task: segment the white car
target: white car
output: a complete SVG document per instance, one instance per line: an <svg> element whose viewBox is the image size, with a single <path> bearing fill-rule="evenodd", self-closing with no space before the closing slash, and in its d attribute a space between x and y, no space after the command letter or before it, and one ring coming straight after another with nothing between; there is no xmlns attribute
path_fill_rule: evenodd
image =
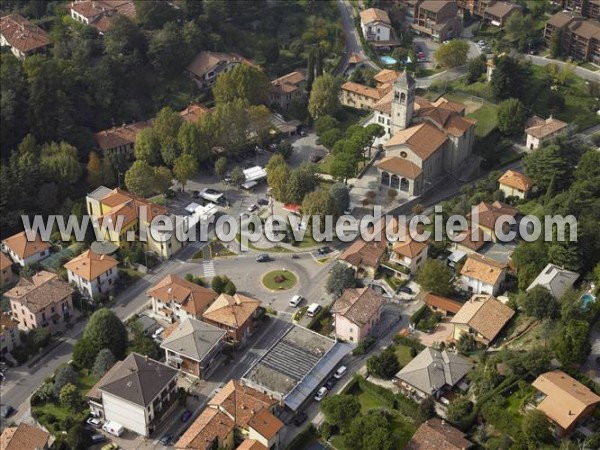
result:
<svg viewBox="0 0 600 450"><path fill-rule="evenodd" d="M354 207L353 206L349 206L349 208L343 211L343 214L346 215L352 215L353 211L354 211Z"/></svg>
<svg viewBox="0 0 600 450"><path fill-rule="evenodd" d="M321 401L328 393L328 389L325 387L321 387L318 391L314 398L315 401Z"/></svg>
<svg viewBox="0 0 600 450"><path fill-rule="evenodd" d="M100 419L93 417L91 417L86 420L86 422L87 424L97 428L99 428L102 426L102 422Z"/></svg>
<svg viewBox="0 0 600 450"><path fill-rule="evenodd" d="M336 371L333 376L337 379L341 379L346 373L347 371L347 367L345 366L340 366Z"/></svg>
<svg viewBox="0 0 600 450"><path fill-rule="evenodd" d="M289 304L290 306L295 308L299 306L301 303L303 299L304 298L300 295L294 295L290 301Z"/></svg>
<svg viewBox="0 0 600 450"><path fill-rule="evenodd" d="M248 212L253 212L257 210L258 208L257 204L253 204L251 205L247 208Z"/></svg>

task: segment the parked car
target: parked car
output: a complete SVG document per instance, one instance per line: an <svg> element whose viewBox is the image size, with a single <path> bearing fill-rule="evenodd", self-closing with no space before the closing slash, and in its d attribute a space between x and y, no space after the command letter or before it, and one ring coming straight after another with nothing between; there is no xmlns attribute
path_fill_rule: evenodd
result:
<svg viewBox="0 0 600 450"><path fill-rule="evenodd" d="M317 252L320 255L325 255L331 252L332 251L331 247L327 246L323 246L318 249Z"/></svg>
<svg viewBox="0 0 600 450"><path fill-rule="evenodd" d="M4 419L5 419L12 415L16 411L12 406L8 405L1 405L0 408L0 417Z"/></svg>
<svg viewBox="0 0 600 450"><path fill-rule="evenodd" d="M336 371L333 376L337 379L340 379L346 374L347 370L348 370L346 366L340 366Z"/></svg>
<svg viewBox="0 0 600 450"><path fill-rule="evenodd" d="M101 450L118 450L120 449L118 445L114 443L110 443L108 444L107 444L102 447L101 446Z"/></svg>
<svg viewBox="0 0 600 450"><path fill-rule="evenodd" d="M317 391L317 393L314 398L315 401L320 401L328 394L328 390L327 388L323 386Z"/></svg>
<svg viewBox="0 0 600 450"><path fill-rule="evenodd" d="M325 385L325 386L328 390L332 390L336 383L337 383L337 379L334 377L332 377L328 379Z"/></svg>
<svg viewBox="0 0 600 450"><path fill-rule="evenodd" d="M165 197L168 199L172 199L176 197L177 195L176 191L172 189L168 188L165 193Z"/></svg>
<svg viewBox="0 0 600 450"><path fill-rule="evenodd" d="M342 212L344 213L342 214L347 215L352 215L352 214L354 210L354 208L355 207L351 206Z"/></svg>
<svg viewBox="0 0 600 450"><path fill-rule="evenodd" d="M196 190L195 189L192 193L192 197L195 199L199 199L200 197L200 191Z"/></svg>
<svg viewBox="0 0 600 450"><path fill-rule="evenodd" d="M169 433L166 433L160 438L159 443L165 446L169 445L169 444L173 438L173 434Z"/></svg>
<svg viewBox="0 0 600 450"><path fill-rule="evenodd" d="M303 424L306 420L308 417L308 415L304 412L300 412L302 413L297 414L293 420L294 425L299 426Z"/></svg>
<svg viewBox="0 0 600 450"><path fill-rule="evenodd" d="M192 412L188 410L186 410L181 416L181 422L186 422L191 418L192 414Z"/></svg>
<svg viewBox="0 0 600 450"><path fill-rule="evenodd" d="M259 262L266 262L270 261L271 258L270 257L268 254L261 254L257 256L256 261Z"/></svg>
<svg viewBox="0 0 600 450"><path fill-rule="evenodd" d="M91 437L91 440L92 444L100 444L106 442L107 440L106 436L102 434L98 433L97 434L93 434Z"/></svg>
<svg viewBox="0 0 600 450"><path fill-rule="evenodd" d="M253 212L257 210L258 209L258 205L257 204L253 204L251 205L247 208L248 212Z"/></svg>
<svg viewBox="0 0 600 450"><path fill-rule="evenodd" d="M92 426L96 428L100 428L102 426L102 422L100 419L93 417L91 417L86 420L86 422L87 424Z"/></svg>
<svg viewBox="0 0 600 450"><path fill-rule="evenodd" d="M426 61L426 57L425 53L421 52L417 53L417 60L420 62Z"/></svg>
<svg viewBox="0 0 600 450"><path fill-rule="evenodd" d="M398 292L405 293L411 295L413 294L413 290L409 287L405 286L401 286L403 287L398 288Z"/></svg>
<svg viewBox="0 0 600 450"><path fill-rule="evenodd" d="M298 307L301 303L303 299L304 298L300 295L294 295L290 301L289 304L291 307Z"/></svg>
<svg viewBox="0 0 600 450"><path fill-rule="evenodd" d="M228 174L224 177L223 182L227 184L231 183L232 180L230 175Z"/></svg>
<svg viewBox="0 0 600 450"><path fill-rule="evenodd" d="M257 201L258 205L265 206L269 204L269 200L264 198L262 198Z"/></svg>

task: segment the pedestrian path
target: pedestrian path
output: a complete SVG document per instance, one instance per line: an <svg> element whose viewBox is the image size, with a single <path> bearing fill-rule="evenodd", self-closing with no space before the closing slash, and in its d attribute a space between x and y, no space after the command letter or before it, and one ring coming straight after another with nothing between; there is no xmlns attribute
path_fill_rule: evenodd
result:
<svg viewBox="0 0 600 450"><path fill-rule="evenodd" d="M214 263L211 259L210 261L204 261L202 264L202 272L204 277L214 277L216 274Z"/></svg>

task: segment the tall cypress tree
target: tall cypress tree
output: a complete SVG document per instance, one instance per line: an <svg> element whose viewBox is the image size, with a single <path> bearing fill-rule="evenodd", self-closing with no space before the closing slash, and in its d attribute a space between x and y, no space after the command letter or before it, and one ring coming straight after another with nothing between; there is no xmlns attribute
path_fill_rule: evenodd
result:
<svg viewBox="0 0 600 450"><path fill-rule="evenodd" d="M311 48L308 53L308 57L307 78L307 88L309 91L312 87L312 85L314 80L315 64L315 58L314 49Z"/></svg>

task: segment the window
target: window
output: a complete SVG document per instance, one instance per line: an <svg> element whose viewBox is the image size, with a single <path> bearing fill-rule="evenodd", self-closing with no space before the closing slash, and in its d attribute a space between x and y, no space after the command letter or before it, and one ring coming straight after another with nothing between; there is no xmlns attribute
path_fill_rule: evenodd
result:
<svg viewBox="0 0 600 450"><path fill-rule="evenodd" d="M407 158L408 154L406 153L408 152L402 151L400 154L401 157L406 158Z"/></svg>

